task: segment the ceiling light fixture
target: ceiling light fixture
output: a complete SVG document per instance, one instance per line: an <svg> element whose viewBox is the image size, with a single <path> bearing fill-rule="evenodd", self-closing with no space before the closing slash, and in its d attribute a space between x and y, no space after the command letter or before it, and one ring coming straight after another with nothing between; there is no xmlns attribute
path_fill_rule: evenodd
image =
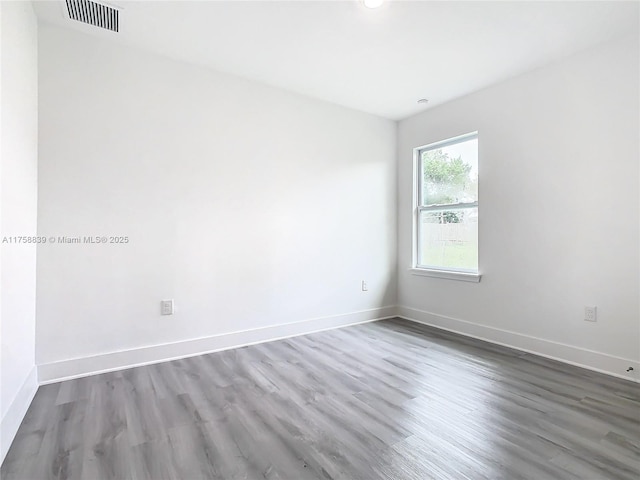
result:
<svg viewBox="0 0 640 480"><path fill-rule="evenodd" d="M384 0L363 0L363 3L365 7L372 9L377 8L381 6Z"/></svg>

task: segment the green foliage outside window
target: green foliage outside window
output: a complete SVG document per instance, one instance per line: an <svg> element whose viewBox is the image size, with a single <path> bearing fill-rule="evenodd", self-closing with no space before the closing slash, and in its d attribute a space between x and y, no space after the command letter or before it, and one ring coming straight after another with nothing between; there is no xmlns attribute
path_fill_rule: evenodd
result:
<svg viewBox="0 0 640 480"><path fill-rule="evenodd" d="M441 148L427 151L422 153L423 169L423 204L428 205L452 204L467 201L477 201L477 177L473 180L470 175L473 166L464 162L461 157L451 158L449 154L444 153ZM441 213L441 223L460 223L462 212L445 211Z"/></svg>

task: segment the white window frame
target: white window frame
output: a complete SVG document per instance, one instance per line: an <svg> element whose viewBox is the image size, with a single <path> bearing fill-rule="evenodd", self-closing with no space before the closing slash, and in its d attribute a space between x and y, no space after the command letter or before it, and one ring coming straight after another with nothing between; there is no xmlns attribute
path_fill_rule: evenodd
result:
<svg viewBox="0 0 640 480"><path fill-rule="evenodd" d="M478 139L478 132L476 131L437 142L414 148L413 210L412 253L412 265L409 271L416 275L474 282L479 282L481 278L478 265L478 270L463 269L451 267L441 268L436 266L422 265L418 263L419 257L418 253L419 247L419 229L420 213L428 211L450 210L479 207L479 201L472 202L425 206L421 202L424 177L422 170L422 152L437 149L471 140Z"/></svg>

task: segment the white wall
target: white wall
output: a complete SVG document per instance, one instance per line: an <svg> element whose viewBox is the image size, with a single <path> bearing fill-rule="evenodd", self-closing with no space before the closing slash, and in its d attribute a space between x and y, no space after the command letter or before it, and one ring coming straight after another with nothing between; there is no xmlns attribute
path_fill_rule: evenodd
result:
<svg viewBox="0 0 640 480"><path fill-rule="evenodd" d="M0 242L4 236L36 236L37 175L37 23L30 2L4 2L0 3L1 55L0 103L1 107L0 134L1 149L0 184ZM36 281L36 249L34 245L0 243L0 280L1 384L0 407L2 417L0 447L0 461L3 459L37 388L37 379L35 367L35 303Z"/></svg>
<svg viewBox="0 0 640 480"><path fill-rule="evenodd" d="M396 300L396 235L395 124L390 121L116 45L77 33L43 25L40 31L40 97L39 234L48 236L103 235L129 236L127 245L45 245L38 249L37 358L44 380L215 348L226 345L380 317L392 313ZM319 318L302 327L266 329L259 335L234 336L227 342L189 340ZM174 297L177 310L175 316L159 316L159 301ZM136 349L185 341L184 348ZM82 364L65 360L98 355L94 361ZM368 282L369 292L361 292L362 279ZM123 356L109 353L134 349Z"/></svg>
<svg viewBox="0 0 640 480"><path fill-rule="evenodd" d="M639 57L637 36L610 43L431 110L401 122L398 129L399 251L399 302L403 316L625 376L626 367L634 364L637 373L640 356L639 266ZM479 130L480 168L480 271L484 275L480 284L415 276L407 272L411 262L412 184L412 148L475 130ZM583 321L583 306L598 306L598 323Z"/></svg>

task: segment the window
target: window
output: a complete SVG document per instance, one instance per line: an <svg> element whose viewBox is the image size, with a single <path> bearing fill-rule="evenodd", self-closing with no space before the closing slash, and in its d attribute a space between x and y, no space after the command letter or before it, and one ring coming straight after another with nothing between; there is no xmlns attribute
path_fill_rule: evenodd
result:
<svg viewBox="0 0 640 480"><path fill-rule="evenodd" d="M414 257L413 268L414 273L432 276L473 281L479 281L478 266L478 136L476 132L415 149L416 169Z"/></svg>

